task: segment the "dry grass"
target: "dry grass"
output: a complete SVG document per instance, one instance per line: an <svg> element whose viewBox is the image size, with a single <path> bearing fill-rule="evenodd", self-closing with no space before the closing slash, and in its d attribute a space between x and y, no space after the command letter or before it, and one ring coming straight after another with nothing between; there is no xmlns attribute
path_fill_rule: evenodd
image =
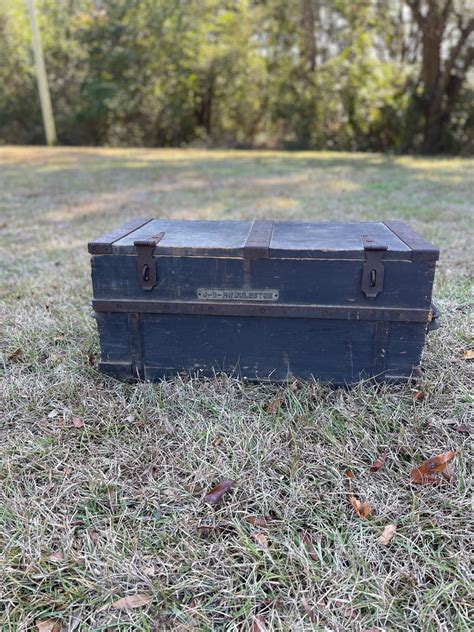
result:
<svg viewBox="0 0 474 632"><path fill-rule="evenodd" d="M1 630L33 630L37 621L57 618L67 630L248 630L258 620L269 630L469 630L470 481L468 471L469 437L454 430L456 424L469 424L472 407L472 365L461 357L473 343L469 317L474 161L388 158L377 155L299 153L0 148L0 240L2 263L3 399L0 431L3 455L0 472ZM96 333L87 305L90 287L86 241L133 214L178 217L351 218L404 218L443 248L435 294L444 315L442 330L430 335L424 361L424 400L414 401L409 387L358 387L350 391L329 389L313 382L298 389L250 386L222 377L209 381L179 381L128 386L99 375L88 361L97 355ZM455 482L417 488L409 484L409 469L422 460L447 449L458 449ZM236 478L235 487L216 508L203 503L204 492L222 478ZM152 595L150 605L125 612L109 607L118 598L138 592ZM358 519L347 500L351 492L375 508L369 521ZM386 466L374 475L367 469L384 445L389 453ZM397 523L397 534L386 548L377 540L388 523ZM268 413L264 405L279 395L283 405ZM268 526L252 526L249 515L267 517ZM84 421L84 427L74 427L73 416Z"/></svg>

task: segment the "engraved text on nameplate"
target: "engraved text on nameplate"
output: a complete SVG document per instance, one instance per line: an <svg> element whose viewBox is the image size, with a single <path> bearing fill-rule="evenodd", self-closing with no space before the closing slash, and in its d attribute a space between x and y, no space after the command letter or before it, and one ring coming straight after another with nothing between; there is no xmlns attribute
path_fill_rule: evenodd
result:
<svg viewBox="0 0 474 632"><path fill-rule="evenodd" d="M201 300L240 301L276 301L279 297L279 291L274 289L217 289L199 288L197 291L197 298Z"/></svg>

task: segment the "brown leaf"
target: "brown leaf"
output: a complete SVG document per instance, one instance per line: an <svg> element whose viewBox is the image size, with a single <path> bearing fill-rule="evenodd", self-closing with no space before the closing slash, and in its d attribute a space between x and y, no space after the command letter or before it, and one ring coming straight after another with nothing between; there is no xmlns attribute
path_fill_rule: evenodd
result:
<svg viewBox="0 0 474 632"><path fill-rule="evenodd" d="M370 472L374 473L380 470L384 465L387 457L387 453L384 449L379 455L377 459L372 464L370 467Z"/></svg>
<svg viewBox="0 0 474 632"><path fill-rule="evenodd" d="M267 549L268 547L268 539L266 535L262 533L253 533L252 536L256 541L262 548Z"/></svg>
<svg viewBox="0 0 474 632"><path fill-rule="evenodd" d="M8 356L8 358L10 361L14 361L20 358L23 354L23 352L21 348L17 348L13 353Z"/></svg>
<svg viewBox="0 0 474 632"><path fill-rule="evenodd" d="M460 433L469 435L470 433L470 428L465 424L461 424L453 426L453 430Z"/></svg>
<svg viewBox="0 0 474 632"><path fill-rule="evenodd" d="M441 474L446 481L451 482L455 480L455 473L454 469L451 465L447 465L444 471L441 471Z"/></svg>
<svg viewBox="0 0 474 632"><path fill-rule="evenodd" d="M417 390L413 390L413 399L416 401L421 401L425 399L426 394L424 391L415 389Z"/></svg>
<svg viewBox="0 0 474 632"><path fill-rule="evenodd" d="M245 518L246 522L247 522L253 526L256 526L264 528L270 528L271 526L271 519L266 519L265 517L257 516L248 516Z"/></svg>
<svg viewBox="0 0 474 632"><path fill-rule="evenodd" d="M48 620L36 621L36 624L38 632L60 632L61 626L61 621L57 619L46 619Z"/></svg>
<svg viewBox="0 0 474 632"><path fill-rule="evenodd" d="M474 350L468 350L464 352L463 357L464 360L474 360Z"/></svg>
<svg viewBox="0 0 474 632"><path fill-rule="evenodd" d="M318 618L316 614L309 605L307 600L305 598L301 598L301 603L306 613L312 622L317 622Z"/></svg>
<svg viewBox="0 0 474 632"><path fill-rule="evenodd" d="M58 562L64 560L64 555L62 551L59 550L54 552L47 558L51 561L56 562Z"/></svg>
<svg viewBox="0 0 474 632"><path fill-rule="evenodd" d="M319 558L315 549L312 541L310 537L307 533L302 533L301 535L301 539L304 544L308 554L311 559L317 562Z"/></svg>
<svg viewBox="0 0 474 632"><path fill-rule="evenodd" d="M281 397L276 397L275 399L266 404L265 408L265 412L269 413L270 414L275 414L280 408L282 404L283 400Z"/></svg>
<svg viewBox="0 0 474 632"><path fill-rule="evenodd" d="M85 425L84 420L78 417L72 417L72 424L74 428L83 428Z"/></svg>
<svg viewBox="0 0 474 632"><path fill-rule="evenodd" d="M396 525L394 524L388 524L390 525L386 525L382 534L379 539L379 542L386 547L394 536L396 531Z"/></svg>
<svg viewBox="0 0 474 632"><path fill-rule="evenodd" d="M454 451L449 451L435 456L425 461L419 466L412 469L410 473L411 481L417 484L431 484L437 482L437 478L433 474L442 472L445 470L448 463L453 460L457 453Z"/></svg>
<svg viewBox="0 0 474 632"><path fill-rule="evenodd" d="M113 603L112 604L112 608L121 610L126 609L132 609L142 607L147 605L151 602L152 598L149 594L143 593L138 593L121 598Z"/></svg>
<svg viewBox="0 0 474 632"><path fill-rule="evenodd" d="M369 506L367 502L356 499L355 496L350 496L349 499L352 506L354 510L360 518L366 519L374 510Z"/></svg>
<svg viewBox="0 0 474 632"><path fill-rule="evenodd" d="M268 628L267 629L266 621L262 614L258 614L260 615L255 615L252 619L251 627L250 628L250 632L267 632Z"/></svg>
<svg viewBox="0 0 474 632"><path fill-rule="evenodd" d="M88 365L92 367L95 363L94 353L92 351L88 351L87 354Z"/></svg>
<svg viewBox="0 0 474 632"><path fill-rule="evenodd" d="M352 470L348 469L347 471L346 469L345 475L349 478L354 478L354 474Z"/></svg>
<svg viewBox="0 0 474 632"><path fill-rule="evenodd" d="M217 504L221 499L226 492L232 488L235 482L234 480L224 480L211 489L205 496L204 501L209 504Z"/></svg>

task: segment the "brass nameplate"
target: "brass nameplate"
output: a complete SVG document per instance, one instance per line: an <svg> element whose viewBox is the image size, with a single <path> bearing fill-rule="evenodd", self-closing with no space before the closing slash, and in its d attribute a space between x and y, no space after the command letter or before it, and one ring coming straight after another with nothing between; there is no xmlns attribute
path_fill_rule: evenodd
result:
<svg viewBox="0 0 474 632"><path fill-rule="evenodd" d="M274 289L217 289L199 288L197 291L197 298L201 300L224 301L276 301L279 297L279 291Z"/></svg>

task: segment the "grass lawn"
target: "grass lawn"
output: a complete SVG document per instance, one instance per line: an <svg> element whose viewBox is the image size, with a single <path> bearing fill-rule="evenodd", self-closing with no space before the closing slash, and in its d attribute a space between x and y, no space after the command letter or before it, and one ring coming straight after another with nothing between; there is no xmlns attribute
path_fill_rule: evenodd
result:
<svg viewBox="0 0 474 632"><path fill-rule="evenodd" d="M469 573L470 531L469 436L461 431L472 413L473 364L462 357L473 344L468 314L473 254L474 160L398 158L367 154L149 150L0 148L0 223L3 373L2 377L0 537L0 630L34 630L39 621L58 620L65 630L447 630L470 629ZM87 241L135 214L177 218L372 219L404 219L442 249L434 296L443 314L442 329L430 334L424 357L423 398L414 399L412 387L359 386L351 390L333 390L313 382L295 387L249 386L223 376L212 381L178 380L155 384L126 385L97 374L98 342L88 303L91 292ZM454 481L416 487L408 482L411 467L446 450L457 450ZM226 478L237 480L234 487L215 508L203 503L203 496L212 485ZM149 603L134 609L118 609L111 604L134 593L145 594ZM352 493L375 510L368 520L359 519L348 501ZM386 547L377 541L386 525L397 524L396 535ZM384 447L388 455L385 467L373 475L368 468ZM282 405L266 406L279 397Z"/></svg>

